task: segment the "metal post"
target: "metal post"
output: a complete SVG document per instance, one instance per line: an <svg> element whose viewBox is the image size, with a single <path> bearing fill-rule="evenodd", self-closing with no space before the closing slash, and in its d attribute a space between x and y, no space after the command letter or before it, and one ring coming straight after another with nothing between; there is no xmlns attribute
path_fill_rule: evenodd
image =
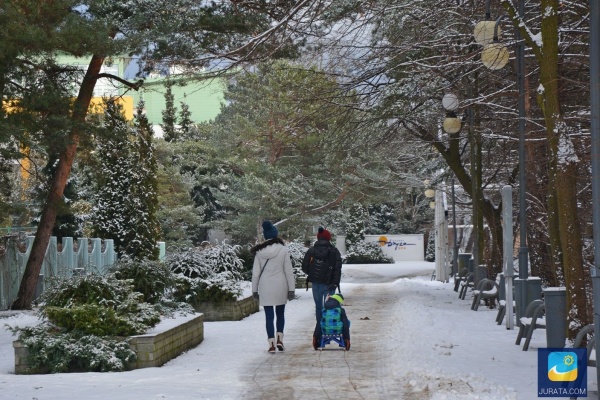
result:
<svg viewBox="0 0 600 400"><path fill-rule="evenodd" d="M505 294L506 324L506 328L511 330L514 329L513 302L513 279L514 275L513 262L513 211L512 186L505 186L502 190L502 211L503 233L503 267L506 289Z"/></svg>
<svg viewBox="0 0 600 400"><path fill-rule="evenodd" d="M478 246L479 238L477 205L476 207L478 192L478 179L476 158L477 144L475 137L475 130L473 124L473 112L472 107L468 106L469 128L471 144L470 155L470 160L471 164L470 169L472 184L472 211L473 239L472 257L474 270L479 264L479 252Z"/></svg>
<svg viewBox="0 0 600 400"><path fill-rule="evenodd" d="M591 107L591 152L592 174L592 196L593 218L594 262L594 267L592 271L594 316L594 324L596 335L600 332L600 6L597 0L590 0L590 85ZM597 378L597 383L600 384L600 368L596 368Z"/></svg>
<svg viewBox="0 0 600 400"><path fill-rule="evenodd" d="M526 172L525 167L526 163L525 140L525 71L524 42L518 29L516 29L517 49L517 79L519 95L518 97L519 133L519 228L520 234L519 257L519 277L522 281L521 286L521 300L524 304L517 304L517 310L523 310L527 307L528 292L528 287L527 283L528 273L528 257L526 219ZM522 21L524 17L524 0L519 0L518 7L518 12L519 20ZM519 315L523 312L519 311Z"/></svg>
<svg viewBox="0 0 600 400"><path fill-rule="evenodd" d="M459 247L457 239L458 234L457 232L456 217L455 196L455 192L454 179L452 179L452 203L453 225L453 262L452 260L453 267L452 272L454 278L458 272L458 253Z"/></svg>

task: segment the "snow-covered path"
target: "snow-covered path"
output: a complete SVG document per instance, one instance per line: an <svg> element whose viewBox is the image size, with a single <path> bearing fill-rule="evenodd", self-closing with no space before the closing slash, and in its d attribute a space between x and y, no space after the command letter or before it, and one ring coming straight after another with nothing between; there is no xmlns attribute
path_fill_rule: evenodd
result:
<svg viewBox="0 0 600 400"><path fill-rule="evenodd" d="M389 265L343 266L342 291L346 298L346 310L351 321L352 347L348 353L329 345L324 352L313 351L311 341L314 324L314 305L310 291L296 289L297 298L286 306L285 353L268 354L263 310L240 321L205 323L205 339L200 345L161 367L117 373L91 373L40 375L14 375L13 337L8 331L0 330L0 399L116 399L140 400L153 399L365 399L450 400L476 399L483 400L529 400L537 398L537 348L545 347L545 331L535 331L529 352L514 344L517 333L494 323L497 310L480 307L478 312L470 311L471 299L460 300L451 283L431 282L430 278L433 264L421 262ZM0 312L0 326L33 324L37 320L31 315ZM588 390L596 391L595 369L588 367Z"/></svg>
<svg viewBox="0 0 600 400"><path fill-rule="evenodd" d="M388 323L390 308L398 299L390 284L366 284L343 292L348 299L345 305L346 310L351 319L352 348L347 353L332 343L322 351L313 351L311 344L312 331L315 321L313 313L295 322L302 329L295 329L286 335L286 354L276 354L270 357L259 357L256 366L252 365L247 387L241 398L250 400L303 399L402 399L402 385L390 377L391 369L389 364L391 356L387 349L391 339L391 327Z"/></svg>

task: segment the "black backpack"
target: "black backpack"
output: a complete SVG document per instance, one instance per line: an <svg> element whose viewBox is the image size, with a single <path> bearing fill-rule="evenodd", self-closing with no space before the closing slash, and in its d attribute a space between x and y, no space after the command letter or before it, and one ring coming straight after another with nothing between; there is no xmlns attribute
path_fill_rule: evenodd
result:
<svg viewBox="0 0 600 400"><path fill-rule="evenodd" d="M327 248L325 253L318 251L325 248L315 248L315 252L309 265L309 277L310 281L322 283L329 284L332 276L334 265L331 260L332 256L331 248Z"/></svg>

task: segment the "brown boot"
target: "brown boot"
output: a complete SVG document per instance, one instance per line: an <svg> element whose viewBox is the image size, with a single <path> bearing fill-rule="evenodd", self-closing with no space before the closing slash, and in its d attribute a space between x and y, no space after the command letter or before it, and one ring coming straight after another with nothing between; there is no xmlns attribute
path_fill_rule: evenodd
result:
<svg viewBox="0 0 600 400"><path fill-rule="evenodd" d="M284 346L282 341L283 337L283 333L281 332L277 332L277 349L280 351L284 351Z"/></svg>
<svg viewBox="0 0 600 400"><path fill-rule="evenodd" d="M312 344L314 349L314 350L318 350L320 345L320 340L315 336L313 336Z"/></svg>
<svg viewBox="0 0 600 400"><path fill-rule="evenodd" d="M275 339L273 338L269 338L268 341L270 348L269 346L268 352L271 353L275 353L276 349L275 348Z"/></svg>

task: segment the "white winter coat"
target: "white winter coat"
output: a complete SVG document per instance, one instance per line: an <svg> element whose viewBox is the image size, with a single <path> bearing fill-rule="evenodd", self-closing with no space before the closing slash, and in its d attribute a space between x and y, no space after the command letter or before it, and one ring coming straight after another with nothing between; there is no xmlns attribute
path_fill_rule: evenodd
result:
<svg viewBox="0 0 600 400"><path fill-rule="evenodd" d="M259 306L272 306L286 304L289 291L295 291L295 280L290 256L287 247L283 244L276 242L262 248L255 253L252 278L252 292L259 292Z"/></svg>

